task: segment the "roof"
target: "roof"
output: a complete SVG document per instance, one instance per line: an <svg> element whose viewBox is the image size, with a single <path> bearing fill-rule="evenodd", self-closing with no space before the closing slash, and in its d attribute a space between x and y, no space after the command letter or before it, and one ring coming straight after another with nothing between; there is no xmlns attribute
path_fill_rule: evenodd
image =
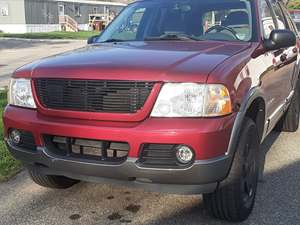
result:
<svg viewBox="0 0 300 225"><path fill-rule="evenodd" d="M85 4L102 5L119 6L126 6L127 4L116 2L99 1L91 0L53 0L57 2L62 2L79 3Z"/></svg>

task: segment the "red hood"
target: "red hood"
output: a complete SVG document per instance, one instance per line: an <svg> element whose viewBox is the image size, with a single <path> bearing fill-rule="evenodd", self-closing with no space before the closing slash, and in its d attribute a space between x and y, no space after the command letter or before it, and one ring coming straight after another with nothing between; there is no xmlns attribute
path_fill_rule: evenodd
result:
<svg viewBox="0 0 300 225"><path fill-rule="evenodd" d="M15 74L16 77L31 77L35 78L40 77L86 79L132 80L170 81L201 82L206 82L209 73L218 65L228 58L244 50L251 45L247 43L219 42L210 41L188 42L170 42L162 41L160 42L137 42L114 44L101 44L87 47L73 51L43 59L27 65L17 70Z"/></svg>

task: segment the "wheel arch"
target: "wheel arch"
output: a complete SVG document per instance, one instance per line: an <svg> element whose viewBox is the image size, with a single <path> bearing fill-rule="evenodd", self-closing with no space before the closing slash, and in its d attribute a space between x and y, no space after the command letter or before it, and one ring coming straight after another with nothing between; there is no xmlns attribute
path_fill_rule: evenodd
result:
<svg viewBox="0 0 300 225"><path fill-rule="evenodd" d="M259 138L260 142L263 138L265 125L266 117L266 107L264 99L262 97L259 97L255 98L248 108L247 108L245 116L251 118L255 123L257 127Z"/></svg>
<svg viewBox="0 0 300 225"><path fill-rule="evenodd" d="M228 170L228 174L229 174L237 147L240 135L241 130L245 120L245 118L251 118L255 123L257 125L259 138L260 142L262 142L264 137L266 121L266 102L264 98L264 92L258 87L250 89L248 93L244 98L241 105L240 109L237 114L232 130L228 148L226 155L230 158L231 162L230 166Z"/></svg>
<svg viewBox="0 0 300 225"><path fill-rule="evenodd" d="M264 98L264 94L262 90L258 87L257 87L250 89L248 93L244 98L242 102L241 106L237 114L233 127L228 148L227 155L229 155L233 156L238 142L239 136L239 134L242 128L244 120L247 117L251 118L256 124L257 125L260 141L262 141L264 136L266 120L266 102Z"/></svg>

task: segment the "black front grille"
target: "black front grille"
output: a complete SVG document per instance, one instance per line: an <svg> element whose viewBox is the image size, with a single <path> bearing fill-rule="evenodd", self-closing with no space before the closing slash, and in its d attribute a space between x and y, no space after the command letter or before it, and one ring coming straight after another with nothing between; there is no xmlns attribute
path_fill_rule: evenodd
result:
<svg viewBox="0 0 300 225"><path fill-rule="evenodd" d="M113 81L91 80L80 80L58 79L36 79L35 81L36 91L39 99L43 106L53 109L90 112L100 112L123 113L134 113L141 109L145 103L155 83L151 82L125 81Z"/></svg>
<svg viewBox="0 0 300 225"><path fill-rule="evenodd" d="M179 145L167 144L144 144L142 147L140 154L139 160L139 164L144 167L166 168L181 168L186 167L191 165L184 165L178 162L176 156L176 147Z"/></svg>
<svg viewBox="0 0 300 225"><path fill-rule="evenodd" d="M110 163L119 163L124 162L127 158L129 150L129 144L124 142L119 142L96 140L88 139L84 139L58 136L44 135L44 139L47 150L56 155L66 157L70 157L80 159L93 160Z"/></svg>

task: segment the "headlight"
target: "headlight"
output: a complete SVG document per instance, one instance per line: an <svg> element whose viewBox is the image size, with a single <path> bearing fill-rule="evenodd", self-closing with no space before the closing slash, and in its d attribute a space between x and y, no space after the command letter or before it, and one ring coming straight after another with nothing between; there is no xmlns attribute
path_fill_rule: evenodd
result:
<svg viewBox="0 0 300 225"><path fill-rule="evenodd" d="M211 117L229 115L232 111L231 102L228 90L225 86L218 84L207 84L185 83L166 83L162 88L151 114L152 117Z"/></svg>
<svg viewBox="0 0 300 225"><path fill-rule="evenodd" d="M9 90L8 99L8 103L12 105L29 108L36 108L36 105L34 101L31 86L31 80L29 79L25 79L19 78L21 79L11 79Z"/></svg>

